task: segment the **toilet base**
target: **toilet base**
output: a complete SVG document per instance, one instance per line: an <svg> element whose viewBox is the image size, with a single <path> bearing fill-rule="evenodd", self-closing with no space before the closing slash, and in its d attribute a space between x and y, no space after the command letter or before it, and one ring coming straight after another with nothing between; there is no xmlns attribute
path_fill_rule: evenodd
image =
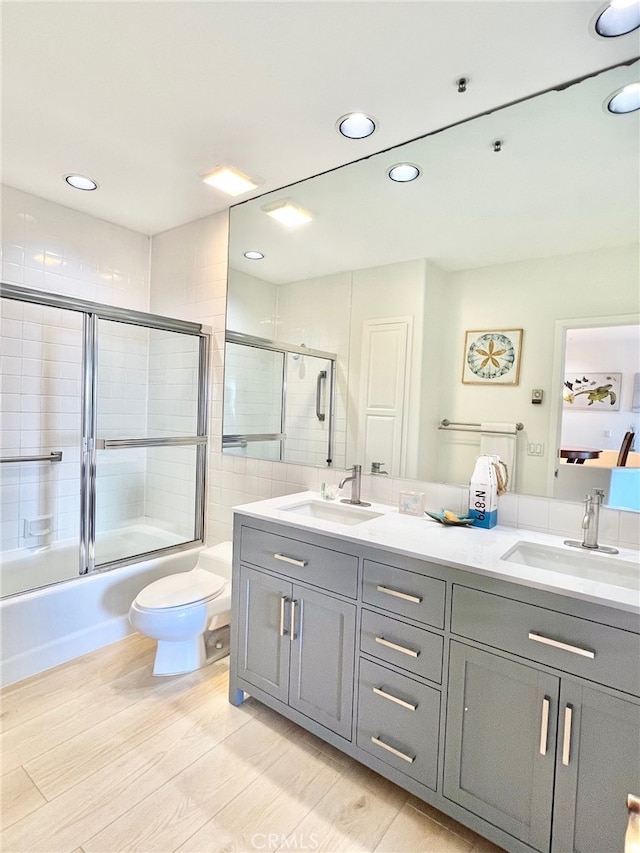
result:
<svg viewBox="0 0 640 853"><path fill-rule="evenodd" d="M153 670L153 675L160 676L178 675L194 671L205 665L207 658L203 634L196 637L181 641L174 641L158 640Z"/></svg>

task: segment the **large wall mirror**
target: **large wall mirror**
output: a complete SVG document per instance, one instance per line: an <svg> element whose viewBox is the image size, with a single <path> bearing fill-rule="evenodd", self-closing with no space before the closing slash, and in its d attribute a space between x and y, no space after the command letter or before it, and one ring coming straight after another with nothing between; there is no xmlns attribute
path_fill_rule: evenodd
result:
<svg viewBox="0 0 640 853"><path fill-rule="evenodd" d="M605 107L610 94L637 80L639 64L610 69L233 207L230 216L229 262L223 451L254 457L344 468L357 462L368 472L375 461L394 477L467 484L486 428L505 429L497 438L511 448L514 492L579 499L589 486L602 484L627 430L638 432L640 401L633 396L640 355L639 314L640 114L612 115ZM615 386L614 403L607 392L563 398L564 381L581 380ZM287 200L313 217L297 227L286 227L268 214ZM388 169L401 162L417 165L418 179L402 183L389 180ZM580 463L560 457L563 444L595 449L600 455ZM473 366L468 358L470 346L485 353ZM633 450L627 464L638 464Z"/></svg>

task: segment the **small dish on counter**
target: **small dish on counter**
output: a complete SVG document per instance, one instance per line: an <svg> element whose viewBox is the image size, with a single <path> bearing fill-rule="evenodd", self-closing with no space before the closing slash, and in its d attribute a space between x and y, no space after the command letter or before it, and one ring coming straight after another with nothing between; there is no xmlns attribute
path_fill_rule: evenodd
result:
<svg viewBox="0 0 640 853"><path fill-rule="evenodd" d="M463 516L448 510L443 509L440 513L425 511L425 514L431 518L445 525L456 526L467 526L473 524L475 519L471 517Z"/></svg>

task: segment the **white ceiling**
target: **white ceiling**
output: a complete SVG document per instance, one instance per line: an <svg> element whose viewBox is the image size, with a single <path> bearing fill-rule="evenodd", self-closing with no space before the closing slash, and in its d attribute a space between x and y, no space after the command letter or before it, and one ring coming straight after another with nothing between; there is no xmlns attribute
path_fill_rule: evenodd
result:
<svg viewBox="0 0 640 853"><path fill-rule="evenodd" d="M637 56L640 51L639 33L606 40L595 37L589 25L602 3L552 0L490 2L447 0L368 2L241 2L2 2L3 137L3 183L149 235L228 208L230 199L202 183L199 177L221 163L230 163L262 181L255 196L360 158L477 113ZM379 120L379 131L368 140L349 141L335 131L335 119L352 110L364 110ZM61 178L72 171L93 177L101 184L98 192L84 193L69 188ZM458 95L454 82L461 74L471 78L467 93Z"/></svg>

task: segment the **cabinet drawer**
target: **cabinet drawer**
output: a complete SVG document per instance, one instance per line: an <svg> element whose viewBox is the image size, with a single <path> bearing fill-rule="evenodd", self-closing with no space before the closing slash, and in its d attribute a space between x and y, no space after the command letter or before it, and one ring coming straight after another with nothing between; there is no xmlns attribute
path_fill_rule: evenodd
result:
<svg viewBox="0 0 640 853"><path fill-rule="evenodd" d="M453 585L452 632L523 657L635 695L640 694L640 635L580 618L461 586Z"/></svg>
<svg viewBox="0 0 640 853"><path fill-rule="evenodd" d="M440 684L442 676L443 637L401 622L395 619L363 609L361 623L360 647L361 651Z"/></svg>
<svg viewBox="0 0 640 853"><path fill-rule="evenodd" d="M428 577L412 572L372 561L364 560L363 601L392 612L440 628L444 627L445 592L446 586L444 581Z"/></svg>
<svg viewBox="0 0 640 853"><path fill-rule="evenodd" d="M240 556L241 561L250 563L273 571L297 581L301 581L337 593L353 598L357 598L357 579L358 557L343 554L339 551L309 544L303 541L243 526L242 530Z"/></svg>
<svg viewBox="0 0 640 853"><path fill-rule="evenodd" d="M364 750L436 791L440 705L440 692L432 688L362 658L360 665L358 709L357 744Z"/></svg>

